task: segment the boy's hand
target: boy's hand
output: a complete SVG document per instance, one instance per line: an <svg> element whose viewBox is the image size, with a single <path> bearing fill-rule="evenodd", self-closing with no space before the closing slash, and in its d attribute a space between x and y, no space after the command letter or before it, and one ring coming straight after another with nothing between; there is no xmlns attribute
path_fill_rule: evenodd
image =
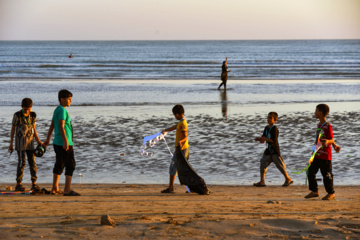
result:
<svg viewBox="0 0 360 240"><path fill-rule="evenodd" d="M340 153L341 147L337 145L336 146L335 144L334 149L337 153Z"/></svg>
<svg viewBox="0 0 360 240"><path fill-rule="evenodd" d="M255 141L259 141L260 143L264 143L265 142L264 137L259 137L255 138Z"/></svg>
<svg viewBox="0 0 360 240"><path fill-rule="evenodd" d="M63 147L64 150L67 151L69 150L69 147L68 142L64 142Z"/></svg>
<svg viewBox="0 0 360 240"><path fill-rule="evenodd" d="M328 144L328 140L323 139L322 142L322 146L327 146Z"/></svg>
<svg viewBox="0 0 360 240"><path fill-rule="evenodd" d="M13 144L10 144L8 151L11 153L13 152Z"/></svg>
<svg viewBox="0 0 360 240"><path fill-rule="evenodd" d="M167 132L164 130L163 129L162 134L165 136Z"/></svg>
<svg viewBox="0 0 360 240"><path fill-rule="evenodd" d="M179 140L179 142L180 150L183 146L183 145Z"/></svg>
<svg viewBox="0 0 360 240"><path fill-rule="evenodd" d="M50 140L47 140L43 142L43 145L47 147L49 144Z"/></svg>

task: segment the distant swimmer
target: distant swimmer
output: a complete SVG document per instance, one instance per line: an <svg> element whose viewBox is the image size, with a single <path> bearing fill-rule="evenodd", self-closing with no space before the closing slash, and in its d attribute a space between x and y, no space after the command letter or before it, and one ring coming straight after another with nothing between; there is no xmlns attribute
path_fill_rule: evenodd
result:
<svg viewBox="0 0 360 240"><path fill-rule="evenodd" d="M67 57L69 58L73 58L72 54L71 54Z"/></svg>
<svg viewBox="0 0 360 240"><path fill-rule="evenodd" d="M221 77L222 83L219 85L218 90L220 90L220 88L223 84L224 86L224 90L226 90L226 83L228 79L228 75L227 73L232 71L228 70L227 65L228 57L226 57L226 61L223 62L222 67L222 72Z"/></svg>

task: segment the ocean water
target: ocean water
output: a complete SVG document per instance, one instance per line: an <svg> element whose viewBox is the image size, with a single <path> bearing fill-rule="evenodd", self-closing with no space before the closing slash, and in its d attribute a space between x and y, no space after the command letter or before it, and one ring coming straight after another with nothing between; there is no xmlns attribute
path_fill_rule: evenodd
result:
<svg viewBox="0 0 360 240"><path fill-rule="evenodd" d="M155 154L151 157L142 157L140 153L143 137L154 134L176 123L171 112L173 105L180 103L184 105L189 126L190 162L198 173L210 184L241 184L248 185L259 180L259 161L266 146L254 143L253 139L261 134L266 124L266 116L269 111L279 112L278 127L280 131L280 147L289 172L304 168L309 158L316 128L316 120L313 113L318 102L330 105L329 120L333 126L336 143L342 147L340 154L333 154L333 167L335 185L345 185L360 184L360 162L358 134L360 129L360 40L324 40L320 41L123 41L74 42L66 41L0 42L0 182L15 183L17 159L16 154L9 156L7 151L10 139L11 120L14 113L20 109L21 100L29 96L34 102L33 110L38 115L37 130L42 141L46 136L53 112L58 103L57 92L65 88L74 93L72 105L68 110L73 121L75 152L77 164L73 182L92 183L167 183L169 162L171 157L164 142L160 142L152 150ZM52 182L52 170L54 162L52 146L43 158L37 158L39 184ZM217 91L222 61L229 56L229 71L228 91ZM271 165L266 176L268 185L281 185L284 180L275 166ZM297 184L305 184L305 175L290 174ZM173 149L175 133L171 132L166 138L169 145ZM24 182L31 182L27 165L24 174ZM68 59L70 52L75 58Z"/></svg>
<svg viewBox="0 0 360 240"><path fill-rule="evenodd" d="M222 61L229 57L228 67L230 71L229 80L251 79L360 79L360 40L299 40L297 41L0 41L0 79L15 78L39 78L52 79L56 78L89 79L203 79L219 79ZM73 54L73 58L68 58L69 54Z"/></svg>
<svg viewBox="0 0 360 240"><path fill-rule="evenodd" d="M41 139L45 139L54 109L58 103L57 93L60 89L67 88L74 94L72 105L68 110L73 121L74 131L74 144L77 166L73 182L93 183L168 183L168 168L171 157L163 140L150 150L155 154L151 157L144 157L139 154L144 136L152 135L177 123L170 111L174 104L181 103L185 108L185 115L189 125L190 161L196 171L210 184L238 184L249 185L259 180L259 161L264 150L264 144L256 144L253 139L261 135L267 123L266 119L268 111L276 111L279 115L278 126L280 133L279 141L281 150L289 172L304 168L310 156L312 144L315 138L316 124L314 113L317 104L326 103L331 107L328 120L333 126L336 143L342 147L341 152L333 154L333 167L335 185L347 185L360 184L360 144L358 140L360 129L360 80L247 80L229 81L229 88L226 92L216 90L219 80L186 80L182 81L166 80L78 80L74 79L60 80L33 80L0 80L0 150L0 182L15 182L17 157L7 153L10 138L11 120L14 113L20 109L21 98L30 97L34 102L33 110L38 115L37 130ZM47 183L52 181L52 170L54 162L52 146L43 158L37 158L39 183ZM281 185L284 180L275 166L271 164L266 177L268 185ZM299 175L291 174L296 184L305 184L305 173ZM166 138L171 149L173 149L175 132L170 132ZM25 170L24 182L30 182L28 166Z"/></svg>

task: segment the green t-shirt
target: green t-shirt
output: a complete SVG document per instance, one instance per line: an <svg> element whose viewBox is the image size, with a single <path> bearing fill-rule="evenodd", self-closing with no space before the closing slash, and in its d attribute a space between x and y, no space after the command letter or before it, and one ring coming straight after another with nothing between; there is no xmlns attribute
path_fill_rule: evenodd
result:
<svg viewBox="0 0 360 240"><path fill-rule="evenodd" d="M69 146L73 146L72 135L72 130L71 119L68 112L64 107L60 105L55 110L53 115L53 119L52 119L54 123L55 135L53 143L54 145L63 146L64 142L61 136L60 131L59 120L65 120L65 131Z"/></svg>

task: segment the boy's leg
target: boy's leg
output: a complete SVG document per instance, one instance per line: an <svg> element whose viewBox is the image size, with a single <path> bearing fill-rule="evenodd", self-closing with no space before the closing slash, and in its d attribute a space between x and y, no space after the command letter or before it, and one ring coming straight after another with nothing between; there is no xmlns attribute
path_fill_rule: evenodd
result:
<svg viewBox="0 0 360 240"><path fill-rule="evenodd" d="M174 192L174 184L176 176L177 170L177 160L176 151L175 151L173 156L171 160L171 162L169 168L169 176L170 174L169 181L169 185L168 189L163 190L162 193L167 193Z"/></svg>
<svg viewBox="0 0 360 240"><path fill-rule="evenodd" d="M263 154L262 158L260 160L260 180L259 184L261 185L265 185L265 175L267 171L268 166L271 164L272 160L270 156L271 155L267 155Z"/></svg>
<svg viewBox="0 0 360 240"><path fill-rule="evenodd" d="M309 185L309 190L311 190L313 192L318 192L318 185L316 179L316 175L319 169L319 159L315 158L311 164L308 170L308 176L307 174Z"/></svg>
<svg viewBox="0 0 360 240"><path fill-rule="evenodd" d="M53 173L53 182L52 191L50 192L55 193L59 192L59 183L60 175L58 174Z"/></svg>
<svg viewBox="0 0 360 240"><path fill-rule="evenodd" d="M66 166L65 175L65 183L64 194L67 194L71 192L71 185L73 173L75 169L76 165L75 159L74 156L73 146L69 146L69 150L64 152L65 156L65 168Z"/></svg>
<svg viewBox="0 0 360 240"><path fill-rule="evenodd" d="M271 155L272 159L276 166L279 170L284 176L285 177L285 181L288 183L290 183L292 180L289 176L286 170L286 166L284 161L282 157L276 154L272 154L274 155Z"/></svg>
<svg viewBox="0 0 360 240"><path fill-rule="evenodd" d="M27 150L26 152L30 169L31 179L33 185L36 184L37 178L37 167L35 159L34 151L32 150Z"/></svg>
<svg viewBox="0 0 360 240"><path fill-rule="evenodd" d="M65 175L65 183L64 194L66 194L71 192L71 186L72 176L66 175Z"/></svg>
<svg viewBox="0 0 360 240"><path fill-rule="evenodd" d="M331 161L327 160L323 160L321 161L320 170L322 175L325 188L328 194L333 194L335 193L333 185L333 178L332 169L332 165Z"/></svg>
<svg viewBox="0 0 360 240"><path fill-rule="evenodd" d="M169 183L169 187L170 191L174 191L174 184L176 176L177 175L170 175Z"/></svg>
<svg viewBox="0 0 360 240"><path fill-rule="evenodd" d="M65 165L64 162L65 157L64 155L64 151L66 154L66 151L60 146L54 145L54 149L56 156L56 161L54 165L53 172L53 182L52 193L55 193L59 192L59 182L60 176L62 173Z"/></svg>
<svg viewBox="0 0 360 240"><path fill-rule="evenodd" d="M17 185L21 185L21 184L23 177L23 172L26 165L26 158L25 151L17 151L18 155L18 161L17 170L17 174L16 179Z"/></svg>

